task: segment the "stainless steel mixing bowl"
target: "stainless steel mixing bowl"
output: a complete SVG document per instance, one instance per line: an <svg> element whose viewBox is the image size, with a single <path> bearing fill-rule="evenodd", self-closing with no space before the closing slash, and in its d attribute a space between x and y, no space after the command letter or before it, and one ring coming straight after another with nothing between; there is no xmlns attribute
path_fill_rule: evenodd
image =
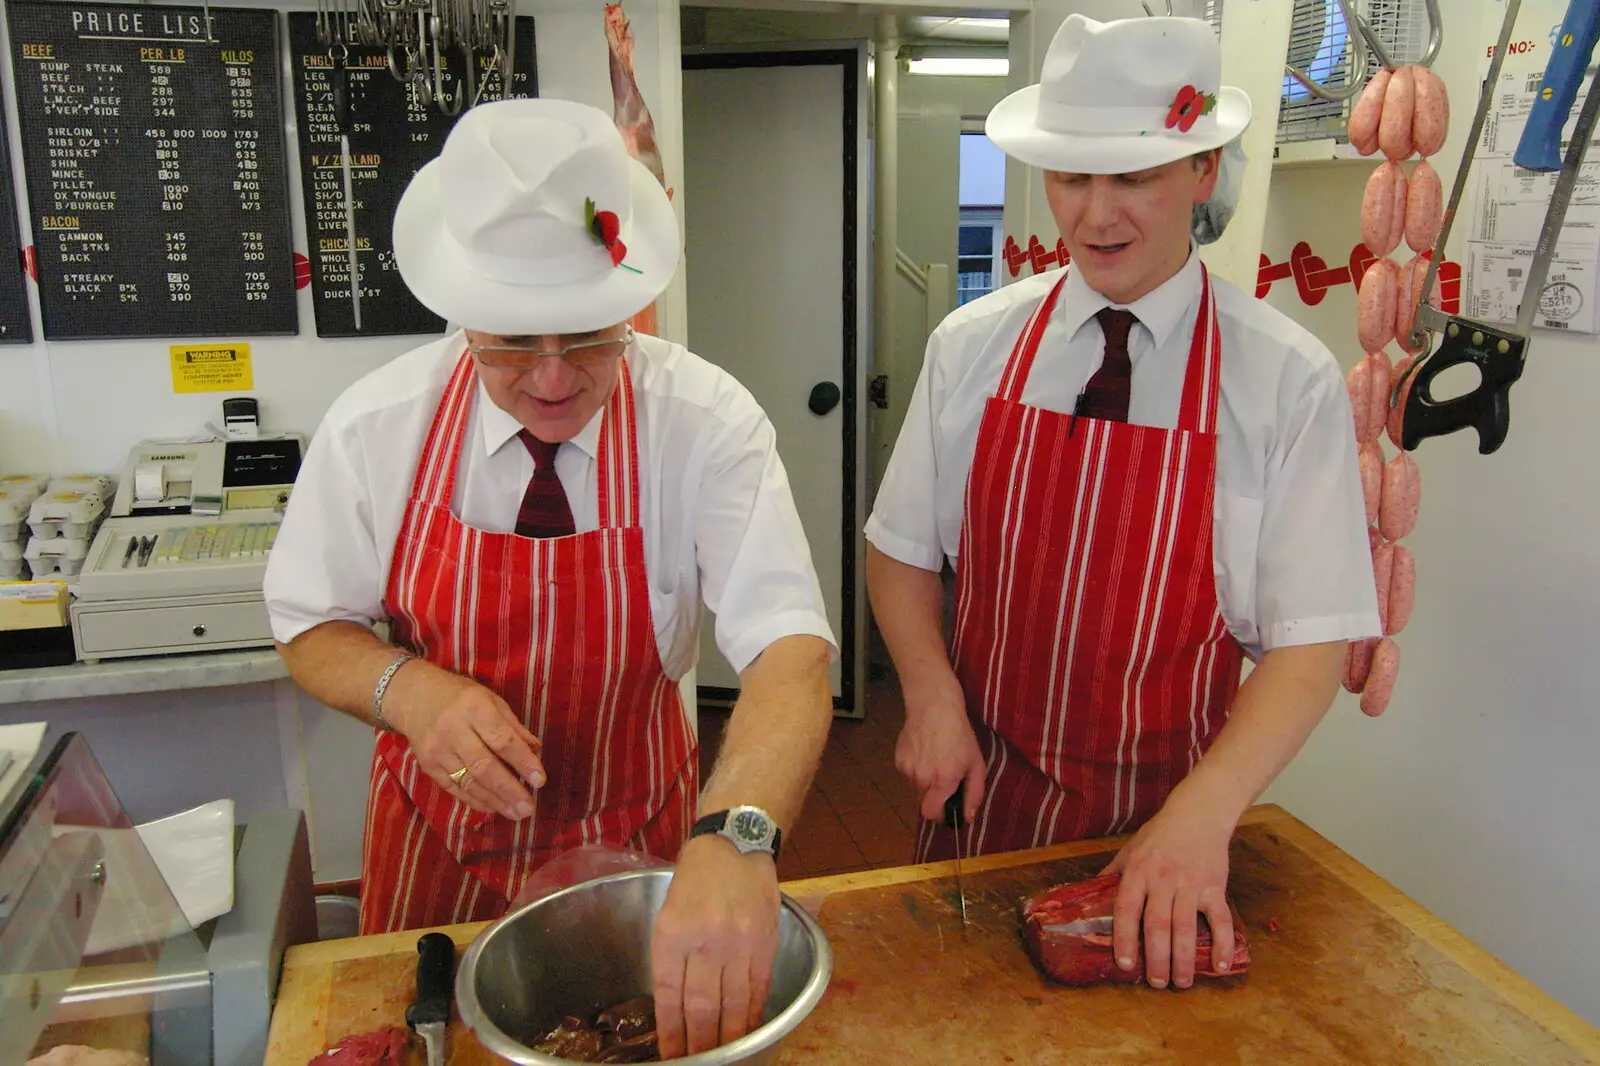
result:
<svg viewBox="0 0 1600 1066"><path fill-rule="evenodd" d="M564 1015L588 1015L634 996L651 993L650 941L653 924L671 881L670 868L619 873L567 888L508 914L484 930L466 950L456 978L456 1000L461 1017L488 1051L525 1066L556 1066L569 1061L533 1051L530 1045L561 1022ZM832 973L832 950L821 928L804 909L785 896L780 910L779 942L763 1024L745 1037L710 1051L670 1061L687 1066L724 1066L770 1062L780 1042L810 1013L822 996Z"/></svg>

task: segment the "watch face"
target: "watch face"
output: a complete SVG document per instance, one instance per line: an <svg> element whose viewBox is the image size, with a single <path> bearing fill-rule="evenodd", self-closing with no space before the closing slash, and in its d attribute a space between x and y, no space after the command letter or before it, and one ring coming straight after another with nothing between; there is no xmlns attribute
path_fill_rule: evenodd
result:
<svg viewBox="0 0 1600 1066"><path fill-rule="evenodd" d="M735 812L730 821L730 828L738 839L754 844L765 842L770 835L770 822L760 811L746 809Z"/></svg>

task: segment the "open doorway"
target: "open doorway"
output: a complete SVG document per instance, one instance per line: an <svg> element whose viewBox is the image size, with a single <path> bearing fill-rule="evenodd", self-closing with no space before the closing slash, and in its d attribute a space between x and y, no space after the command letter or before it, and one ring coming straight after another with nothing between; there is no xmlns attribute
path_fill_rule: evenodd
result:
<svg viewBox="0 0 1600 1066"><path fill-rule="evenodd" d="M884 231L876 216L863 219L861 272L867 308L888 297L889 327L881 330L877 315L863 315L861 371L880 379L882 387L863 397L862 488L850 534L856 546L918 374L929 331L956 303L963 205L972 205L987 227L986 262L972 263L984 286L999 285L996 237L1004 184L989 167L991 192L962 196L962 130L981 130L983 119L1008 86L1005 76L911 73L912 62L981 53L992 60L1005 58L1010 24L1004 19L967 19L952 11L938 16L889 18L864 11L864 5L818 5L765 0L758 7L739 0L710 0L680 8L685 51L685 133L695 124L692 110L727 107L729 95L759 86L765 95L789 86L802 98L833 100L841 82L823 76L815 64L782 63L803 53L859 46L872 50L874 70L859 85L864 131L870 134L857 191L862 207L876 209L873 164L878 142L873 97L885 28L896 45L897 110L894 134L899 165L889 204L894 211L896 240L887 250L899 266L882 286L873 275L873 245ZM799 877L909 862L918 818L917 798L893 765L894 748L904 716L897 684L866 611L862 595L862 653L852 710L865 720L836 722L814 788L780 861L780 876ZM688 180L684 205L690 251L690 348L711 359L695 323L698 313L727 314L703 301L735 299L752 287L735 267L706 264L732 241L731 233L695 233L704 217L705 189ZM702 769L711 770L726 724L726 698L710 700L701 688ZM780 426L779 449L785 464L810 477L823 473L822 449L791 445ZM748 384L770 414L812 418L792 392L761 396L763 373L758 370ZM767 65L706 71L707 54L742 50L768 53ZM795 483L796 496L841 494L850 475L834 458L831 479ZM802 131L785 113L748 137ZM804 243L815 244L839 221L832 207L828 219L811 226ZM701 683L717 675L714 647L701 655ZM809 136L819 143L826 132L818 120ZM721 134L700 126L712 149ZM992 7L1018 10L1029 5L1013 0ZM825 154L815 151L806 166L822 163ZM698 292L710 284L729 292ZM828 336L840 323L830 318Z"/></svg>

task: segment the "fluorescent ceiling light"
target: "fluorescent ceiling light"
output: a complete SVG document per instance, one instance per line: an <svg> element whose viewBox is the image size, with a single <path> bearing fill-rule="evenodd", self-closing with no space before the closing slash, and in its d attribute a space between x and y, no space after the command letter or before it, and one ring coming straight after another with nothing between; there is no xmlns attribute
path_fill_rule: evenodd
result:
<svg viewBox="0 0 1600 1066"><path fill-rule="evenodd" d="M1009 20L1004 18L982 18L919 16L910 20L913 34L918 37L1003 42L1009 37Z"/></svg>
<svg viewBox="0 0 1600 1066"><path fill-rule="evenodd" d="M948 58L931 57L909 60L908 72L913 74L946 75L1008 76L1009 72L1009 60L1003 57L995 58L976 57Z"/></svg>

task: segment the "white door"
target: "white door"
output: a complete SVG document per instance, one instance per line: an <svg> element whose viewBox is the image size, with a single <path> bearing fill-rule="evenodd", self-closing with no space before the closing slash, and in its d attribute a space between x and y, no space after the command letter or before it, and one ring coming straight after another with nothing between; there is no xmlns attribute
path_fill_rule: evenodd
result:
<svg viewBox="0 0 1600 1066"><path fill-rule="evenodd" d="M864 266L864 48L685 54L683 84L688 329L690 350L728 370L752 392L772 421L842 654L830 674L839 713L860 716L865 601L861 561L862 491L865 469L862 393L866 313ZM739 680L717 649L709 615L701 637L700 694L712 699L731 697Z"/></svg>

